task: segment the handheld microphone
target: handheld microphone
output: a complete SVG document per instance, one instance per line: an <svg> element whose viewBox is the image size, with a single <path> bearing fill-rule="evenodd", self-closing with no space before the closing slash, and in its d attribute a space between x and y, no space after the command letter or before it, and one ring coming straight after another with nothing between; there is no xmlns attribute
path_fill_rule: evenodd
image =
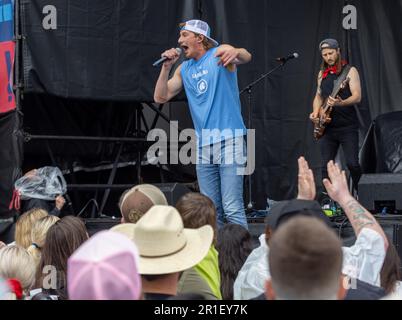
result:
<svg viewBox="0 0 402 320"><path fill-rule="evenodd" d="M160 66L162 64L167 60L169 60L169 58L165 57L163 57L153 63L153 66L156 67ZM175 48L176 52L180 55L182 53L182 49L180 48Z"/></svg>
<svg viewBox="0 0 402 320"><path fill-rule="evenodd" d="M300 57L298 53L294 53L292 54L291 54L286 57L280 57L276 58L276 61L283 63L288 62L286 61L296 58Z"/></svg>

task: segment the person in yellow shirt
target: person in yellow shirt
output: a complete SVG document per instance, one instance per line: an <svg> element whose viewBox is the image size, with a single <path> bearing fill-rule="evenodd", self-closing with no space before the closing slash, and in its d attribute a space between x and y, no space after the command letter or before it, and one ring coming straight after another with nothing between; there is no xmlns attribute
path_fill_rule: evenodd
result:
<svg viewBox="0 0 402 320"><path fill-rule="evenodd" d="M207 254L201 262L194 267L195 269L208 284L217 299L222 300L222 296L220 288L221 286L221 276L219 268L218 252L215 247L217 235L216 226L216 211L214 203L207 197L198 193L189 193L185 195L177 202L176 207L182 217L185 228L194 229L199 228L206 225L210 225L214 230L214 239L210 248Z"/></svg>

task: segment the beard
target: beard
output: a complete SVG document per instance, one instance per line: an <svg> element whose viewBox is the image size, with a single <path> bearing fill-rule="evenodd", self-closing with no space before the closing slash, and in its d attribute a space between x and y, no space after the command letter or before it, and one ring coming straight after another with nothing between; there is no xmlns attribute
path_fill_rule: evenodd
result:
<svg viewBox="0 0 402 320"><path fill-rule="evenodd" d="M327 64L332 67L333 66L336 64L339 58L339 56L336 56L334 59L328 60Z"/></svg>

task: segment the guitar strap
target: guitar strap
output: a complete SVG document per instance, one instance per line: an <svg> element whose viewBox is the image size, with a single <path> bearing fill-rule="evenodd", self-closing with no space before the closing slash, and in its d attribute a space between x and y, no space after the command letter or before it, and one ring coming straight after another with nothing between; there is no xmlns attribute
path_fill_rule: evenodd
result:
<svg viewBox="0 0 402 320"><path fill-rule="evenodd" d="M348 65L345 66L342 71L337 80L340 80L342 82L346 79L349 72L352 67L352 66L348 64Z"/></svg>

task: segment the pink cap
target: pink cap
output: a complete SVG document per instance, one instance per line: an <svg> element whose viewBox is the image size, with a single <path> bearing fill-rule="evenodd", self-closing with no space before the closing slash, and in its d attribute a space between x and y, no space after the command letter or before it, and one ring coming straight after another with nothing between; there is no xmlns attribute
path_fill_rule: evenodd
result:
<svg viewBox="0 0 402 320"><path fill-rule="evenodd" d="M69 299L74 300L138 300L141 295L141 280L138 270L138 251L134 243L125 236L111 231L103 231L96 234L87 241L80 247L76 251L68 260L68 269L67 275Z"/></svg>

